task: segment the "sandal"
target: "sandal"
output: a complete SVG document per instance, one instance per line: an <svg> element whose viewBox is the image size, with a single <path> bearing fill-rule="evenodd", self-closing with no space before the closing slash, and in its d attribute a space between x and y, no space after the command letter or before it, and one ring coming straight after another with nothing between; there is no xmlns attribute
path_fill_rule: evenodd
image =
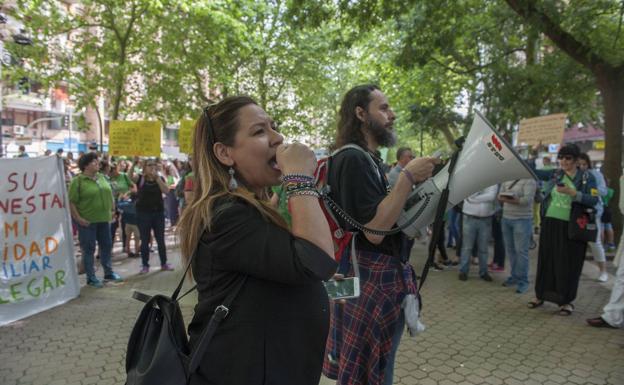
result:
<svg viewBox="0 0 624 385"><path fill-rule="evenodd" d="M527 306L529 307L527 308L533 309L541 306L545 303L544 302L543 300L533 300L529 302L528 302Z"/></svg>
<svg viewBox="0 0 624 385"><path fill-rule="evenodd" d="M570 316L572 313L574 309L574 305L570 304L566 304L561 306L559 312L558 310L558 315L563 316Z"/></svg>

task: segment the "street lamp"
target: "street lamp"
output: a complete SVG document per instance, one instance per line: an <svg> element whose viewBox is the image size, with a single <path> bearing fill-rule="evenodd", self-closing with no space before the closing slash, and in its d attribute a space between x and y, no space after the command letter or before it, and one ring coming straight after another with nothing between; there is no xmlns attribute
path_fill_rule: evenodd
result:
<svg viewBox="0 0 624 385"><path fill-rule="evenodd" d="M2 128L3 124L2 116L3 106L3 89L2 66L6 64L6 65L10 65L10 61L11 55L5 54L4 43L1 39L0 42L0 158L4 157L4 145L3 141L4 137L4 133ZM24 46L33 44L32 38L28 37L24 29L21 29L18 34L13 35L13 39L15 43ZM0 13L0 24L6 24L8 20L5 15Z"/></svg>

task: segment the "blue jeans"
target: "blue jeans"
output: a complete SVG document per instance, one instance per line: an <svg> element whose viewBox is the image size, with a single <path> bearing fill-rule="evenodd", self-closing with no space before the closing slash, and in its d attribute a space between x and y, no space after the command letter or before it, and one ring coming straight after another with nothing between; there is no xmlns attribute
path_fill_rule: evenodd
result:
<svg viewBox="0 0 624 385"><path fill-rule="evenodd" d="M488 272L488 268L487 264L488 256L488 245L492 232L492 216L481 218L463 214L462 244L460 265L459 269L461 273L467 274L469 270L472 251L476 241L477 249L477 255L479 259L479 275L484 277Z"/></svg>
<svg viewBox="0 0 624 385"><path fill-rule="evenodd" d="M504 267L505 261L505 250L504 239L501 228L501 224L502 218L497 218L495 214L492 218L492 236L494 240L494 250L493 263L496 263L500 267Z"/></svg>
<svg viewBox="0 0 624 385"><path fill-rule="evenodd" d="M96 240L98 245L100 262L104 269L105 276L112 274L112 267L111 256L112 246L110 224L107 222L92 223L85 227L76 223L78 229L79 241L82 252L83 262L88 281L92 281L96 279L94 267L94 257Z"/></svg>
<svg viewBox="0 0 624 385"><path fill-rule="evenodd" d="M448 232L447 247L450 247L459 243L459 236L460 238L459 229L459 213L453 209L448 210Z"/></svg>
<svg viewBox="0 0 624 385"><path fill-rule="evenodd" d="M137 211L137 223L139 230L141 241L141 253L142 263L144 267L149 267L149 252L150 234L153 229L154 237L158 246L158 250L161 266L167 263L166 247L164 238L165 224L165 220L164 211L151 212L143 211Z"/></svg>
<svg viewBox="0 0 624 385"><path fill-rule="evenodd" d="M511 266L511 274L510 278L511 283L517 283L519 288L524 288L528 287L529 251L532 235L532 218L514 219L503 218L501 222L506 252Z"/></svg>
<svg viewBox="0 0 624 385"><path fill-rule="evenodd" d="M384 385L393 385L393 376L395 360L396 355L401 338L405 330L405 318L403 309L400 314L399 320L394 334L392 338L392 347L391 353L388 360L386 369L384 375Z"/></svg>

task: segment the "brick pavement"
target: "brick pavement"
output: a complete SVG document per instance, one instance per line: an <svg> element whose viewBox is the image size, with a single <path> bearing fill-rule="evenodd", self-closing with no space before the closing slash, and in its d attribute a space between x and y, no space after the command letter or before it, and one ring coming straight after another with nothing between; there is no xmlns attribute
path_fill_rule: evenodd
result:
<svg viewBox="0 0 624 385"><path fill-rule="evenodd" d="M479 280L474 267L468 282L458 281L456 269L431 273L423 292L426 332L414 338L405 337L400 345L395 374L396 384L507 384L624 384L624 336L620 330L595 329L585 326L584 319L598 314L609 296L610 284L595 283L596 269L592 263L586 263L574 314L568 318L554 315L556 308L552 305L532 310L525 306L533 293L518 295L511 289L500 287L504 274L493 274L495 282L489 283ZM135 276L141 262L137 259L115 259L115 269L128 279L122 284L109 284L103 289L82 288L80 297L64 305L0 328L0 385L124 384L124 353L130 329L142 305L129 297L131 289L170 292L180 274L179 253L172 247L169 258L179 267L175 272L154 271L147 276ZM183 299L182 307L187 321L191 319L194 297ZM416 244L412 257L420 266L424 255L424 246ZM333 382L323 378L321 385L329 385ZM534 271L536 257L533 252L532 257ZM152 261L157 262L157 256L152 254Z"/></svg>

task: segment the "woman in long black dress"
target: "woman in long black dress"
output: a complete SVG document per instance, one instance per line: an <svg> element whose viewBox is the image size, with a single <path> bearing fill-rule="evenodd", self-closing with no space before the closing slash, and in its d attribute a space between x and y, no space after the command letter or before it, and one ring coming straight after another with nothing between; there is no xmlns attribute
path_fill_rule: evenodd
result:
<svg viewBox="0 0 624 385"><path fill-rule="evenodd" d="M572 202L578 202L590 207L594 206L599 198L596 189L596 182L592 174L581 171L576 165L581 152L575 144L568 144L560 149L557 157L560 163L560 168L553 170L536 170L537 175L543 180L549 182L546 186L545 197L543 204L543 216L541 228L535 289L536 297L528 303L528 308L536 308L548 301L559 305L559 315L570 315L574 309L573 302L576 296L585 256L587 243L573 240L568 237L568 224L570 217Z"/></svg>
<svg viewBox="0 0 624 385"><path fill-rule="evenodd" d="M272 120L252 99L245 97L231 97L205 109L196 126L193 165L195 171L194 200L184 212L178 227L181 235L182 254L187 257L197 250L191 272L198 285L199 300L189 330L191 345L195 344L215 309L241 280L247 279L212 341L191 384L247 385L260 384L280 384L317 385L319 381L329 320L327 294L321 281L332 277L336 269L329 227L322 213L311 182L316 163L313 152L301 144L283 144L283 137L276 131ZM292 216L292 231L288 230L284 221L268 201L268 187L280 184L280 177L290 182L289 204Z"/></svg>

